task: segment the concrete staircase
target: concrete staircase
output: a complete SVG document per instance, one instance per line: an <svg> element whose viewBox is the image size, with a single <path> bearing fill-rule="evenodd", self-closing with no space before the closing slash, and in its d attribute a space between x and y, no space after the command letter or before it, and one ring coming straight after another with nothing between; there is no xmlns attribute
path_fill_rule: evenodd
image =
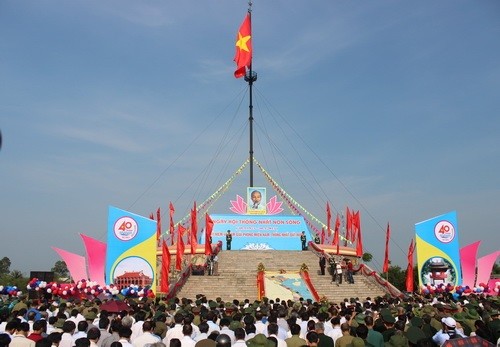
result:
<svg viewBox="0 0 500 347"><path fill-rule="evenodd" d="M323 276L319 275L319 266L318 257L310 251L236 251L221 251L219 255L218 276L190 276L178 295L179 299L183 297L194 299L197 294L204 294L210 299L221 298L225 301L236 299L242 300L247 298L251 300L257 299L256 273L258 264L263 263L267 271L278 271L282 269L286 271L298 271L304 262L309 268L310 278L320 297L324 295L331 301L339 302L346 298L357 297L363 299L369 296L373 297L386 294L385 292L371 280L361 275L354 276L355 284L349 284L345 282L339 286L331 283L331 276L327 275Z"/></svg>

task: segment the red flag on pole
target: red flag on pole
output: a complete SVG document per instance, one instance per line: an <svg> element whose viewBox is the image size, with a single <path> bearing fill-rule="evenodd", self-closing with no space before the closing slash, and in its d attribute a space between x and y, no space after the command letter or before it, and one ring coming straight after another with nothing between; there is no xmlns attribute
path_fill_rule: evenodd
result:
<svg viewBox="0 0 500 347"><path fill-rule="evenodd" d="M409 246L408 255L408 263L406 277L406 288L407 292L413 292L414 290L413 267L413 258L414 250L415 246L413 238Z"/></svg>
<svg viewBox="0 0 500 347"><path fill-rule="evenodd" d="M390 231L390 227L388 222L387 227L386 235L385 248L385 252L383 268L383 272L386 273L389 271L389 249Z"/></svg>
<svg viewBox="0 0 500 347"><path fill-rule="evenodd" d="M337 246L337 254L339 254L340 236L340 218L338 214L337 214L335 222L334 231L334 239L333 244Z"/></svg>
<svg viewBox="0 0 500 347"><path fill-rule="evenodd" d="M211 236L213 228L213 224L214 224L207 212L205 215L205 233L206 231L205 240L205 255L212 255Z"/></svg>
<svg viewBox="0 0 500 347"><path fill-rule="evenodd" d="M169 206L169 210L170 224L169 229L171 237L171 245L175 244L174 243L174 235L175 231L173 217L175 211L174 206L170 201Z"/></svg>
<svg viewBox="0 0 500 347"><path fill-rule="evenodd" d="M325 231L323 227L321 231L320 240L321 244L324 244L325 242L324 243L325 239Z"/></svg>
<svg viewBox="0 0 500 347"><path fill-rule="evenodd" d="M360 233L360 216L359 209L358 211L354 213L355 212L351 211L351 229L352 227L351 236L351 242L355 242L356 240L357 235L361 234Z"/></svg>
<svg viewBox="0 0 500 347"><path fill-rule="evenodd" d="M352 222L351 213L348 207L346 207L346 236L345 234L346 239L351 241L352 237Z"/></svg>
<svg viewBox="0 0 500 347"><path fill-rule="evenodd" d="M362 257L363 253L363 249L362 238L360 222L359 215L359 211L356 213L357 217L357 241L356 254L358 257Z"/></svg>
<svg viewBox="0 0 500 347"><path fill-rule="evenodd" d="M245 76L246 72L246 68L250 68L252 61L252 50L251 27L251 17L249 12L247 14L239 29L236 39L236 50L234 58L237 68L233 75L238 78Z"/></svg>
<svg viewBox="0 0 500 347"><path fill-rule="evenodd" d="M161 236L161 215L160 206L157 210L157 240L159 240Z"/></svg>
<svg viewBox="0 0 500 347"><path fill-rule="evenodd" d="M176 256L176 270L180 271L181 269L182 271L182 261L184 253L185 247L183 239L184 231L185 233L185 228L181 225L179 223L177 233L178 233L177 237Z"/></svg>
<svg viewBox="0 0 500 347"><path fill-rule="evenodd" d="M154 220L154 214L152 213L151 212L149 218L152 220Z"/></svg>
<svg viewBox="0 0 500 347"><path fill-rule="evenodd" d="M170 252L167 245L165 241L163 241L162 244L162 265L161 282L160 284L161 292L166 293L170 292L169 291L169 279L170 259L171 257Z"/></svg>
<svg viewBox="0 0 500 347"><path fill-rule="evenodd" d="M327 235L330 236L331 234L331 224L330 226L331 218L331 211L330 206L328 201L327 203L326 209L327 219Z"/></svg>
<svg viewBox="0 0 500 347"><path fill-rule="evenodd" d="M194 202L194 206L192 211L191 209L191 234L190 232L191 238L191 243L190 241L191 247L191 254L195 254L198 242L197 244L197 236L198 232L197 225L197 219L196 202Z"/></svg>

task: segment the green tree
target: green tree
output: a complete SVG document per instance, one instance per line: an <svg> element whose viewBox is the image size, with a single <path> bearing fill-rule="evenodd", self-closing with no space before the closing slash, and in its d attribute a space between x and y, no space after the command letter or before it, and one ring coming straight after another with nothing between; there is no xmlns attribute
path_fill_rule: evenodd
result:
<svg viewBox="0 0 500 347"><path fill-rule="evenodd" d="M402 270L400 266L390 266L387 275L388 281L398 289L401 291L405 291L406 289L406 270ZM380 273L381 277L385 278L385 273L381 274Z"/></svg>
<svg viewBox="0 0 500 347"><path fill-rule="evenodd" d="M500 263L496 262L493 267L492 274L496 275L500 275Z"/></svg>
<svg viewBox="0 0 500 347"><path fill-rule="evenodd" d="M364 253L362 256L362 260L365 262L371 262L373 258L372 254L368 253Z"/></svg>
<svg viewBox="0 0 500 347"><path fill-rule="evenodd" d="M7 257L3 257L0 261L0 276L8 275L10 271L11 262L9 258Z"/></svg>
<svg viewBox="0 0 500 347"><path fill-rule="evenodd" d="M69 272L66 264L64 261L58 260L51 269L54 273L58 279L65 278L69 277Z"/></svg>
<svg viewBox="0 0 500 347"><path fill-rule="evenodd" d="M21 271L19 270L12 270L10 273L10 277L13 279L17 279L22 278L24 277Z"/></svg>
<svg viewBox="0 0 500 347"><path fill-rule="evenodd" d="M14 285L18 287L18 289L24 292L26 288L26 286L29 280L28 278L24 277L23 273L19 270L13 270L6 276L6 280L9 285Z"/></svg>

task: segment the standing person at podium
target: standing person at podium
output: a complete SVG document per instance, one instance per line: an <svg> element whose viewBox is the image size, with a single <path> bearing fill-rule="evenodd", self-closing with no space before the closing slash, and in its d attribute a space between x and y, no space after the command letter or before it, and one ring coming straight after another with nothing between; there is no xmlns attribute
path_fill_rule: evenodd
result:
<svg viewBox="0 0 500 347"><path fill-rule="evenodd" d="M231 250L232 235L230 230L227 230L226 239L226 248L227 250Z"/></svg>

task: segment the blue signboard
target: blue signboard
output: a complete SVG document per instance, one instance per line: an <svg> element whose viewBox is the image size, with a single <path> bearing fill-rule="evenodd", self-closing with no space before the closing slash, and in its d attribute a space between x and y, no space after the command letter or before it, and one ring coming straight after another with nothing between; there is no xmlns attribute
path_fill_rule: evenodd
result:
<svg viewBox="0 0 500 347"><path fill-rule="evenodd" d="M226 234L229 229L232 235L231 250L302 250L300 237L303 230L307 236L310 234L304 219L302 216L292 216L252 215L242 215L212 214L211 217L214 223L212 234L212 242L215 243L221 240L226 246Z"/></svg>

